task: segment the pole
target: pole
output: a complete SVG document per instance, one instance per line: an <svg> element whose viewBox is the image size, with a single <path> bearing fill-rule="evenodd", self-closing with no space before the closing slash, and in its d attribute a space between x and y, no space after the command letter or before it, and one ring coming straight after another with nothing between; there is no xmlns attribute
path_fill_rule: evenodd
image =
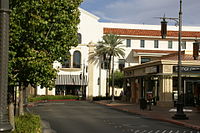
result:
<svg viewBox="0 0 200 133"><path fill-rule="evenodd" d="M182 13L183 15L182 10L182 0L180 0L180 4L179 19L179 25L178 40L178 101L176 107L177 105L177 110L176 114L171 118L176 119L182 119L180 120L188 119L188 116L187 118L183 111L183 99L184 91L181 92L182 88L181 83L182 83L181 78L181 65L182 67L181 58L181 50L182 34ZM181 96L182 94L182 98Z"/></svg>
<svg viewBox="0 0 200 133"><path fill-rule="evenodd" d="M101 96L101 67L102 61L102 57L100 55L99 62L99 96Z"/></svg>
<svg viewBox="0 0 200 133"><path fill-rule="evenodd" d="M112 102L114 102L114 55L112 58Z"/></svg>
<svg viewBox="0 0 200 133"><path fill-rule="evenodd" d="M12 126L10 124L8 120L7 99L8 83L8 60L9 36L9 0L0 0L0 132L8 133L9 132L12 130Z"/></svg>

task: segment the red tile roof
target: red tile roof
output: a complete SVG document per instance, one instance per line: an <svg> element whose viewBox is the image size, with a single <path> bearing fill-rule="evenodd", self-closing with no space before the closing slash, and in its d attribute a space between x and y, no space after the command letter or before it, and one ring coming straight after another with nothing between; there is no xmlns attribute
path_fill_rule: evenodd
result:
<svg viewBox="0 0 200 133"><path fill-rule="evenodd" d="M170 55L165 55L161 57L161 60L178 60L178 51L177 53L169 54ZM182 51L181 54L181 60L183 61L187 61L194 60L193 55L191 54L185 54L185 51ZM196 60L200 60L200 58L198 59Z"/></svg>
<svg viewBox="0 0 200 133"><path fill-rule="evenodd" d="M110 34L125 35L130 35L145 36L161 36L161 34L160 30L150 30L134 29L128 29L112 28L104 28L104 34ZM199 32L187 31L182 31L182 37L200 37L200 30ZM178 31L168 31L167 34L167 36L174 37L178 37Z"/></svg>

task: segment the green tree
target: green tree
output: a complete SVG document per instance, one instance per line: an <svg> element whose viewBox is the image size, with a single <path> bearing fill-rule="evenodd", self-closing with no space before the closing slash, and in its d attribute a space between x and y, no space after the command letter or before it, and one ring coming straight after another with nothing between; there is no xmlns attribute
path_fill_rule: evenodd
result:
<svg viewBox="0 0 200 133"><path fill-rule="evenodd" d="M58 61L66 56L71 46L75 46L78 44L77 33L77 26L80 22L79 17L80 13L78 8L82 0L18 0L10 0L10 7L11 11L10 18L10 41L9 82L10 85L18 85L20 89L20 92L30 84L33 86L41 85L41 86L50 88L54 86L54 81L56 77L56 70L52 66L53 61L58 60ZM23 110L19 112L23 115ZM23 102L22 98L20 101Z"/></svg>
<svg viewBox="0 0 200 133"><path fill-rule="evenodd" d="M124 87L123 86L124 75L123 72L121 72L117 70L115 71L114 72L114 86L120 88ZM110 80L110 83L112 83L112 77Z"/></svg>
<svg viewBox="0 0 200 133"><path fill-rule="evenodd" d="M105 57L108 58L108 62L109 66L108 68L109 70L109 78L110 76L110 72L111 70L112 80L112 101L114 101L114 58L115 56L120 57L124 57L125 55L124 50L125 49L121 48L121 45L123 40L118 37L120 36L112 34L111 34L108 34L104 35L102 39L103 39L102 41L98 42L98 44L96 48L94 53L90 55L90 60L101 59L103 58L101 57ZM95 57L99 57L100 58L95 58ZM111 61L112 63L112 68L111 65ZM105 91L108 93L108 90ZM110 89L110 84L109 87Z"/></svg>

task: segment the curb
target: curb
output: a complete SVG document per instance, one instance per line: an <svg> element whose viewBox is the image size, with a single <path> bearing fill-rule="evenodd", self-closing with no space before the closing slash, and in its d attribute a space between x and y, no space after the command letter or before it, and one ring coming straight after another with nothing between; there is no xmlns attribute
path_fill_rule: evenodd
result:
<svg viewBox="0 0 200 133"><path fill-rule="evenodd" d="M140 113L136 111L131 111L127 109L122 109L115 107L111 104L111 105L106 104L108 103L103 103L96 101L98 102L94 101L94 103L102 105L109 107L112 107L114 109L125 112L137 114L136 115L146 116L144 117L156 120L163 121L170 123L171 123L182 126L190 128L196 130L200 131L200 126L194 125L187 123L175 120L167 119L158 118L152 117L148 115L146 115L142 113Z"/></svg>

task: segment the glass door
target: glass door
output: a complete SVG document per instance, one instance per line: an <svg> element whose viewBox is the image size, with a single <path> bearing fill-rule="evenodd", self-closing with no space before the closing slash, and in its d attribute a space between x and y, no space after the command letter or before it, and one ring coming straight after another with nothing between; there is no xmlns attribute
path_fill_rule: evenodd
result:
<svg viewBox="0 0 200 133"><path fill-rule="evenodd" d="M192 81L186 81L185 86L184 101L185 105L188 106L194 106L194 82Z"/></svg>

